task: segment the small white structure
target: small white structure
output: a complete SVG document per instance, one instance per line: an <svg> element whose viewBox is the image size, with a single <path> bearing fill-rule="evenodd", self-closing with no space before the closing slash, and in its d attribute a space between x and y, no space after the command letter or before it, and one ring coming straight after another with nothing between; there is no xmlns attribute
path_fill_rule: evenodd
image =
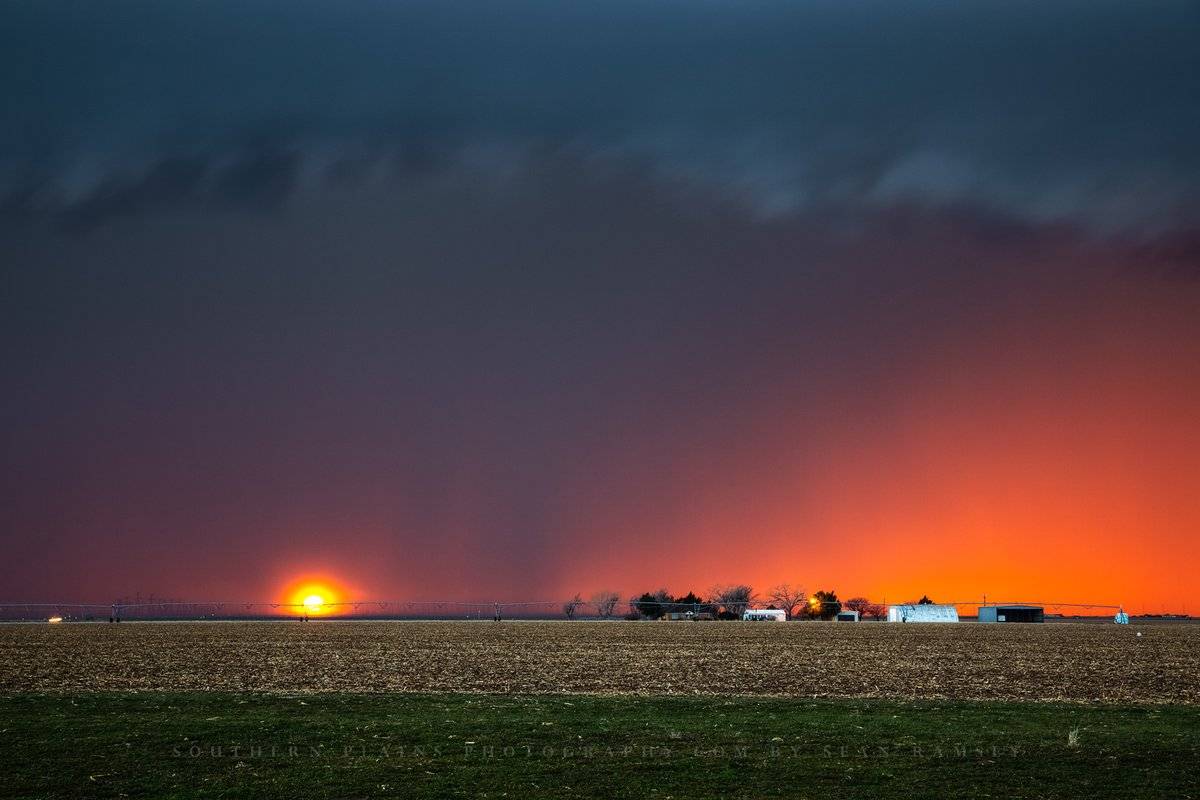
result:
<svg viewBox="0 0 1200 800"><path fill-rule="evenodd" d="M840 622L860 622L860 612L856 610L840 610L835 617L835 621Z"/></svg>
<svg viewBox="0 0 1200 800"><path fill-rule="evenodd" d="M786 621L787 616L785 611L776 609L747 609L742 616L742 621Z"/></svg>
<svg viewBox="0 0 1200 800"><path fill-rule="evenodd" d="M1115 616L1114 621L1117 624L1129 625L1129 616L1122 607Z"/></svg>
<svg viewBox="0 0 1200 800"><path fill-rule="evenodd" d="M959 623L957 608L953 605L928 604L891 605L888 610L888 621L904 623Z"/></svg>

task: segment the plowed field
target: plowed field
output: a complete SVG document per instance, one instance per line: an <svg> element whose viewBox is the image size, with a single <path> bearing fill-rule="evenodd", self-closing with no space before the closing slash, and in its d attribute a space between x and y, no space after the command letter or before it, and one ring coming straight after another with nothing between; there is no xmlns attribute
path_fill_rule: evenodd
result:
<svg viewBox="0 0 1200 800"><path fill-rule="evenodd" d="M1126 626L1062 623L1039 625L932 625L800 623L534 622L447 622L321 621L317 622L245 622L0 625L0 692L51 691L205 690L283 693L330 692L418 692L547 694L744 695L806 697L1041 700L1200 704L1200 626L1163 624Z"/></svg>

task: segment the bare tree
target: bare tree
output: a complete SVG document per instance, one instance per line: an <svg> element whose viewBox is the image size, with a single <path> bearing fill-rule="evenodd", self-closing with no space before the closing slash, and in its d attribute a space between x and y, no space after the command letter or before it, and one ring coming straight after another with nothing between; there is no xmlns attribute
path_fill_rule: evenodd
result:
<svg viewBox="0 0 1200 800"><path fill-rule="evenodd" d="M620 600L620 596L617 592L609 590L603 590L593 595L592 602L595 606L599 617L607 619L613 615L616 607Z"/></svg>
<svg viewBox="0 0 1200 800"><path fill-rule="evenodd" d="M772 588L767 595L769 601L778 608L784 610L789 620L795 616L797 608L803 607L807 601L807 594L802 587L793 587L787 583L783 583Z"/></svg>
<svg viewBox="0 0 1200 800"><path fill-rule="evenodd" d="M756 598L752 587L748 585L732 585L724 587L715 587L711 592L715 604L729 614L741 616L749 606L753 604Z"/></svg>
<svg viewBox="0 0 1200 800"><path fill-rule="evenodd" d="M868 616L868 611L872 605L869 599L864 597L854 597L847 600L842 604L845 609L859 612L860 618Z"/></svg>
<svg viewBox="0 0 1200 800"><path fill-rule="evenodd" d="M872 618L873 619L881 619L887 616L887 609L885 605L871 602L868 598L862 597L854 597L844 602L843 606L847 609L859 612L860 619Z"/></svg>
<svg viewBox="0 0 1200 800"><path fill-rule="evenodd" d="M564 603L562 608L564 613L568 620L573 620L579 608L584 602L580 594L576 593L574 597Z"/></svg>

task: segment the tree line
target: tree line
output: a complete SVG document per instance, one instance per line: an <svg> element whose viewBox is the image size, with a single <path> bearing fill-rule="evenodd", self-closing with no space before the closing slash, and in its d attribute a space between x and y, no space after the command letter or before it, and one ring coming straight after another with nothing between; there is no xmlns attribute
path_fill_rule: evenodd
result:
<svg viewBox="0 0 1200 800"><path fill-rule="evenodd" d="M627 611L621 610L621 594L611 590L602 590L586 600L578 593L563 604L563 613L569 619L573 619L589 607L601 618L608 619L620 615L626 620L656 619L672 614L689 614L716 619L740 619L748 608L763 608L783 611L789 620L809 619L832 620L842 609L857 611L862 619L884 619L887 614L887 607L860 596L841 601L834 590L819 590L809 594L801 587L784 583L772 587L760 596L752 586L744 584L714 586L705 597L690 591L682 595L674 595L665 588L632 596L626 600Z"/></svg>

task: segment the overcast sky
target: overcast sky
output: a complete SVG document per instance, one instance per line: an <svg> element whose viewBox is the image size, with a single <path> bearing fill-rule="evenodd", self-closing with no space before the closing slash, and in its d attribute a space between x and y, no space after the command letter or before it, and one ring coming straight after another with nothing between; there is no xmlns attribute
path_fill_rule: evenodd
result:
<svg viewBox="0 0 1200 800"><path fill-rule="evenodd" d="M1200 561L1200 91L1200 8L1193 2L441 2L4 3L0 43L0 519L0 587L17 598L104 600L131 592L272 599L297 574L325 574L359 596L542 599L598 589L704 591L719 581L791 582L892 599L938 594L1125 603L1153 610L1186 605Z"/></svg>

